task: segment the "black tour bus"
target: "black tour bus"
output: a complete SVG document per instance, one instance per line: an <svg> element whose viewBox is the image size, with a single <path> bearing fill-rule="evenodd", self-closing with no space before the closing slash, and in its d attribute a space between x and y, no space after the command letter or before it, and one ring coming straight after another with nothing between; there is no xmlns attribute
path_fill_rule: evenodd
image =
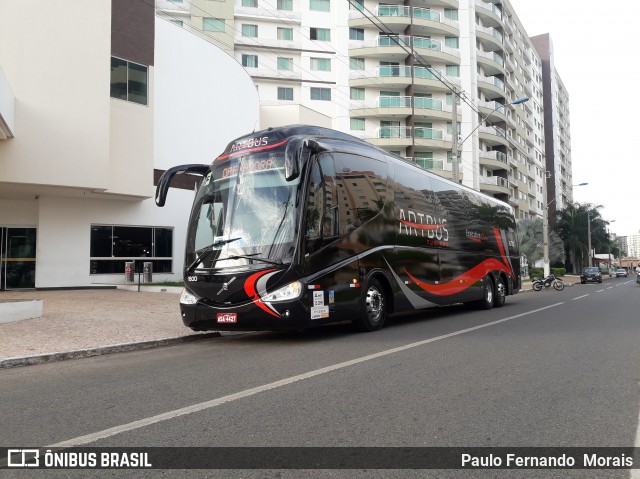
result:
<svg viewBox="0 0 640 479"><path fill-rule="evenodd" d="M234 140L210 165L184 165L171 168L161 176L156 189L156 204L163 207L172 178L178 173L201 176L188 225L184 277L186 286L179 303L184 324L195 330L274 330L297 329L350 320L359 330L372 331L381 328L391 313L466 302L483 309L502 306L507 296L520 290L520 264L513 211L509 205L431 173L370 143L337 131L311 126L297 125L260 131Z"/></svg>

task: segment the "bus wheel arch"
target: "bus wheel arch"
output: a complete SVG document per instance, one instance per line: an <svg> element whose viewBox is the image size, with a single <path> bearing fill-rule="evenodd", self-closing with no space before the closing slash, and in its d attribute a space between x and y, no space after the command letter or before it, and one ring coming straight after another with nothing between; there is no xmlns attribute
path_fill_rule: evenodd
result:
<svg viewBox="0 0 640 479"><path fill-rule="evenodd" d="M391 305L391 300L390 287L386 279L383 275L375 274L371 274L363 284L361 298L359 315L353 320L353 324L357 330L365 332L371 332L381 329L385 324L389 314Z"/></svg>

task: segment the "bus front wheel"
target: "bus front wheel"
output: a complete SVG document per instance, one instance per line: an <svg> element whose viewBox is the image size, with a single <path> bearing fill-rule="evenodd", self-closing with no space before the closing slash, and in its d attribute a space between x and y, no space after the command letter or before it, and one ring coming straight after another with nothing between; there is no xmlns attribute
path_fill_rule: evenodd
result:
<svg viewBox="0 0 640 479"><path fill-rule="evenodd" d="M385 291L380 282L376 278L371 278L363 289L363 296L362 296L360 316L354 321L354 325L359 331L369 332L381 329L385 324L387 317L387 299L385 295Z"/></svg>

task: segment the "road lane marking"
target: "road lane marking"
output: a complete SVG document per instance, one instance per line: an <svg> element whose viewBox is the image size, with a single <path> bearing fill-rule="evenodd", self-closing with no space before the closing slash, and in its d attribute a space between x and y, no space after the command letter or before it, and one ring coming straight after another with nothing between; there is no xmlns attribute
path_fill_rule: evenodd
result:
<svg viewBox="0 0 640 479"><path fill-rule="evenodd" d="M591 294L587 293L589 294L585 294L581 296L574 298L571 299L573 300L577 300L588 296Z"/></svg>
<svg viewBox="0 0 640 479"><path fill-rule="evenodd" d="M609 287L605 289L611 289L614 287L612 286Z"/></svg>
<svg viewBox="0 0 640 479"><path fill-rule="evenodd" d="M600 289L602 290L597 290L596 293L603 292L606 290L604 289Z"/></svg>
<svg viewBox="0 0 640 479"><path fill-rule="evenodd" d="M48 448L61 448L72 447L90 443L122 433L186 415L209 409L244 398L328 373L345 368L431 343L496 325L510 320L537 313L564 304L564 302L560 302L548 306L469 328L401 346L311 371L214 399L135 421L60 442L44 447Z"/></svg>

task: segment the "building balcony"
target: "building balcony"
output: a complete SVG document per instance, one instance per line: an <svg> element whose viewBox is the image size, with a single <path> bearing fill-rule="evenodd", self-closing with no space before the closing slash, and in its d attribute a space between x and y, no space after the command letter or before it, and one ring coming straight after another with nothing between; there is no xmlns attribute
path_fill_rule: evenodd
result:
<svg viewBox="0 0 640 479"><path fill-rule="evenodd" d="M375 14L385 25L386 29L398 34L402 34L410 23L413 16L412 32L420 35L435 35L456 36L460 36L460 28L458 22L444 17L441 13L425 8L412 7L399 5L380 5L375 10ZM374 26L364 13L358 10L351 10L349 13L349 27L356 28L370 28Z"/></svg>
<svg viewBox="0 0 640 479"><path fill-rule="evenodd" d="M496 146L500 145L505 146L510 146L509 140L507 138L506 133L503 129L496 127L490 127L482 126L479 130L479 136L482 141L491 146Z"/></svg>
<svg viewBox="0 0 640 479"><path fill-rule="evenodd" d="M476 60L482 67L485 73L489 75L506 74L504 58L500 55L494 52L485 52L477 49L476 54Z"/></svg>
<svg viewBox="0 0 640 479"><path fill-rule="evenodd" d="M484 116L487 122L490 118L494 123L497 118L505 123L507 120L507 113L505 105L495 101L488 102L484 102L480 101L482 102L478 102L478 107L480 111Z"/></svg>
<svg viewBox="0 0 640 479"><path fill-rule="evenodd" d="M244 68L248 74L253 78L269 79L290 81L299 82L303 79L301 73L288 70L278 70L259 68L248 68Z"/></svg>
<svg viewBox="0 0 640 479"><path fill-rule="evenodd" d="M402 127L381 127L371 132L364 133L358 136L377 146L392 150L414 146L418 149L433 150L442 150L449 151L452 147L452 140L451 135L440 129L400 126Z"/></svg>
<svg viewBox="0 0 640 479"><path fill-rule="evenodd" d="M501 27L503 23L502 18L503 17L502 12L495 4L491 3L487 3L481 0L476 0L475 4L476 8L475 10L478 15L481 16L485 25L489 25L495 27Z"/></svg>
<svg viewBox="0 0 640 479"><path fill-rule="evenodd" d="M358 57L367 57L378 58L390 61L404 61L413 51L426 61L432 63L460 64L461 58L459 50L444 46L442 42L433 40L423 37L400 35L395 36L380 36L376 39L372 41L349 41L349 51L350 55Z"/></svg>
<svg viewBox="0 0 640 479"><path fill-rule="evenodd" d="M481 176L479 179L479 187L481 192L493 194L497 193L509 195L509 188L507 179L500 177L496 176L488 177Z"/></svg>
<svg viewBox="0 0 640 479"><path fill-rule="evenodd" d="M368 101L352 101L350 105L350 115L354 117L365 117L404 118L413 115L416 120L433 120L452 121L452 110L450 106L443 104L442 100L436 100L427 98L404 96L380 96L374 100Z"/></svg>
<svg viewBox="0 0 640 479"><path fill-rule="evenodd" d="M504 48L503 34L495 28L491 27L484 27L476 24L476 36L487 52L488 51L492 51L505 49Z"/></svg>
<svg viewBox="0 0 640 479"><path fill-rule="evenodd" d="M249 47L253 49L276 48L279 50L287 49L296 50L302 50L302 43L298 41L289 41L285 40L248 37L239 35L234 38L235 47Z"/></svg>
<svg viewBox="0 0 640 479"><path fill-rule="evenodd" d="M488 77L480 75L477 79L477 83L478 87L485 95L487 97L491 99L502 98L506 98L506 92L505 85L503 81L495 77Z"/></svg>
<svg viewBox="0 0 640 479"><path fill-rule="evenodd" d="M505 153L493 150L495 151L479 151L479 160L480 164L486 167L490 170L507 169L508 171L509 167L507 157Z"/></svg>
<svg viewBox="0 0 640 479"><path fill-rule="evenodd" d="M258 19L262 21L283 23L282 22L301 24L301 12L279 10L275 8L251 7L245 7L240 4L235 6L234 17L240 19Z"/></svg>
<svg viewBox="0 0 640 479"><path fill-rule="evenodd" d="M351 71L349 85L353 87L400 88L404 89L413 83L416 92L424 91L425 92L440 91L447 92L450 90L447 84L453 84L460 87L461 83L459 78L447 76L441 71L432 68L403 66L385 66L376 68L373 73L367 70Z"/></svg>
<svg viewBox="0 0 640 479"><path fill-rule="evenodd" d="M432 7L436 6L441 7L459 9L459 0L414 0L413 3L414 5L419 7L424 5L426 7Z"/></svg>

